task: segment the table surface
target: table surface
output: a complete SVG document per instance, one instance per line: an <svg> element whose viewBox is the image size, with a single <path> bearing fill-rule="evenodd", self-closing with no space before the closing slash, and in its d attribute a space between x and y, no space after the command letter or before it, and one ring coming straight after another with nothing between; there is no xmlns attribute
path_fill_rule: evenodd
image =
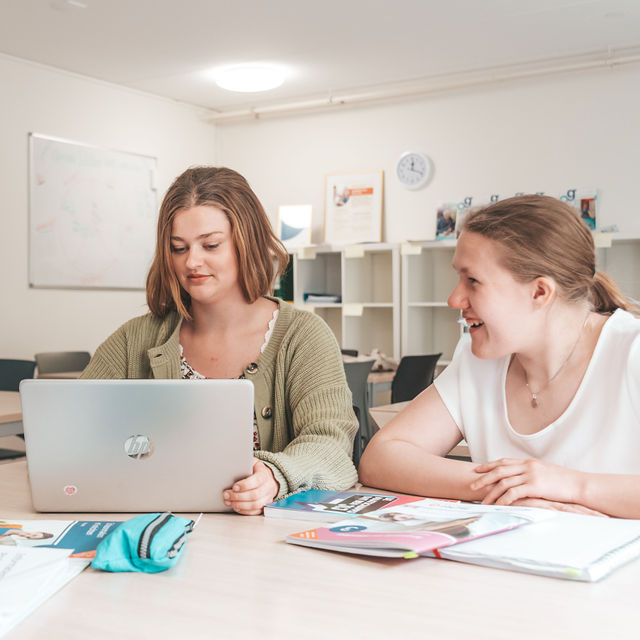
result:
<svg viewBox="0 0 640 640"><path fill-rule="evenodd" d="M47 379L77 379L82 373L82 371L68 371L66 372L38 373L38 378Z"/></svg>
<svg viewBox="0 0 640 640"><path fill-rule="evenodd" d="M179 564L168 572L152 575L134 573L110 574L88 568L59 591L6 636L7 640L113 638L137 640L148 637L268 639L385 638L489 639L592 638L637 638L637 594L640 587L640 562L630 563L599 583L580 583L427 558L410 560L374 559L322 551L285 544L285 535L313 526L305 521L206 513L189 539ZM25 461L0 465L0 502L3 518L84 519L126 519L129 515L84 514L80 516L34 513L31 507Z"/></svg>

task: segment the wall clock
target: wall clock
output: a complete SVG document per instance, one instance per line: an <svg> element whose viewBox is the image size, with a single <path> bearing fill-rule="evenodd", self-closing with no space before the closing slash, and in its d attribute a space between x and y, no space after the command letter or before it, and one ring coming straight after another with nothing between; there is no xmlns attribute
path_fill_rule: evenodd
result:
<svg viewBox="0 0 640 640"><path fill-rule="evenodd" d="M412 189L417 189L425 185L429 180L432 174L432 162L425 154L409 151L402 154L398 160L396 167L396 174L400 182L405 188Z"/></svg>

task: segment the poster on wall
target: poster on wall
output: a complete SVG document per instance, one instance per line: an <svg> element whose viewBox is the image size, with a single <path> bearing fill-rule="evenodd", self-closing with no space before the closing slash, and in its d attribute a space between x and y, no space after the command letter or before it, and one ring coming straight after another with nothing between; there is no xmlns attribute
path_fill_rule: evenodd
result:
<svg viewBox="0 0 640 640"><path fill-rule="evenodd" d="M324 243L351 244L367 242L380 242L382 233L382 206L383 170L377 171L327 175L325 182L325 198Z"/></svg>

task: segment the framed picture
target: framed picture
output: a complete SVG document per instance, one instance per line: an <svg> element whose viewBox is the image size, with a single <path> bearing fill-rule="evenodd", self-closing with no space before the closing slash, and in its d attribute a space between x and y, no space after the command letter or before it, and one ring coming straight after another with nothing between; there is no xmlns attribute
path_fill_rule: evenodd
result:
<svg viewBox="0 0 640 640"><path fill-rule="evenodd" d="M311 241L312 205L288 205L286 206L280 206L278 212L278 235L287 249L310 245Z"/></svg>
<svg viewBox="0 0 640 640"><path fill-rule="evenodd" d="M456 233L458 213L458 203L444 203L437 208L435 240L450 239L457 237Z"/></svg>
<svg viewBox="0 0 640 640"><path fill-rule="evenodd" d="M377 171L327 175L325 182L325 198L324 243L350 244L368 242L380 242L382 234L382 206L383 170Z"/></svg>

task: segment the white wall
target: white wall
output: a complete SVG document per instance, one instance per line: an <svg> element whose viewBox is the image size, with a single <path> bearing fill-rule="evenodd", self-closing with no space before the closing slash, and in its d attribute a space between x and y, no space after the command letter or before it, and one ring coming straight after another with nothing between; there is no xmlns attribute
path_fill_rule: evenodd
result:
<svg viewBox="0 0 640 640"><path fill-rule="evenodd" d="M175 176L191 164L225 164L245 174L274 220L280 204L312 203L314 207L314 241L321 241L324 177L327 172L385 169L384 240L432 238L437 204L443 201L495 191L508 196L516 191L557 190L573 185L600 188L599 224L618 224L621 231L640 235L637 194L637 155L640 148L640 66L631 66L451 92L412 101L213 127L202 122L198 109L9 58L0 56L0 84L3 88L0 104L0 292L0 357L32 357L37 350L94 349L98 343L125 320L146 310L143 292L28 289L28 186L27 135L30 131L158 157L160 197ZM427 152L435 163L435 177L427 187L414 193L400 188L393 173L397 158L407 148Z"/></svg>
<svg viewBox="0 0 640 640"><path fill-rule="evenodd" d="M600 188L599 225L617 224L621 232L640 234L640 215L637 192L640 139L640 65L608 70L590 71L449 92L408 102L346 109L310 115L220 125L217 132L218 160L246 175L274 220L280 204L312 203L314 208L314 242L322 242L324 174L331 172L385 169L383 240L391 241L433 238L436 206L441 202L494 192L507 196L519 191L544 191L553 195L571 186ZM436 165L433 181L420 191L410 192L399 186L394 174L396 159L408 148L427 153Z"/></svg>
<svg viewBox="0 0 640 640"><path fill-rule="evenodd" d="M159 98L6 57L0 57L0 141L0 357L31 358L38 351L76 349L93 351L101 341L127 319L146 312L144 291L29 289L28 281L28 133L32 131L85 143L154 156L158 158L158 192L160 200L171 181L189 165L215 163L215 128L203 122L198 109Z"/></svg>

